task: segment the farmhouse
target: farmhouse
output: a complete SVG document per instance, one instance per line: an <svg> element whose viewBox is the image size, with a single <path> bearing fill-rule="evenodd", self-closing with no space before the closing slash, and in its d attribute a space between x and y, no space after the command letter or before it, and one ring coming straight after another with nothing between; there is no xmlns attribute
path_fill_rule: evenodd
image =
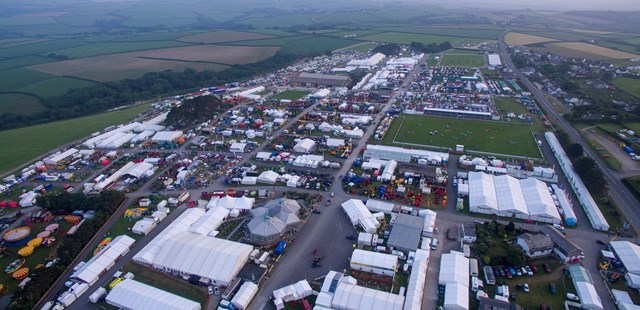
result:
<svg viewBox="0 0 640 310"><path fill-rule="evenodd" d="M543 234L534 234L525 233L517 237L517 243L523 250L526 256L530 258L534 258L546 256L551 254L553 249L553 243L550 237Z"/></svg>
<svg viewBox="0 0 640 310"><path fill-rule="evenodd" d="M331 75L315 73L308 73L304 72L290 77L289 81L292 86L298 86L321 87L344 87L349 80L348 76L335 75Z"/></svg>
<svg viewBox="0 0 640 310"><path fill-rule="evenodd" d="M567 239L567 237L555 228L549 225L541 227L540 231L546 235L550 237L554 244L554 248L553 251L555 255L563 261L571 263L574 262L578 262L584 258L584 254L583 249L571 241Z"/></svg>

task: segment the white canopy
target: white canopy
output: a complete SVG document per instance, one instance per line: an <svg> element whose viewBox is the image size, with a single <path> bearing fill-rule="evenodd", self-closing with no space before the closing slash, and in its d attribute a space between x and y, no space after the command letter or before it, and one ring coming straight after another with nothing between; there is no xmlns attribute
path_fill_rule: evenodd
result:
<svg viewBox="0 0 640 310"><path fill-rule="evenodd" d="M627 241L612 241L610 243L615 253L623 264L627 272L640 275L640 246L639 246Z"/></svg>
<svg viewBox="0 0 640 310"><path fill-rule="evenodd" d="M465 310L469 309L469 290L468 286L463 285L459 283L447 283L445 287L445 292L444 305L445 309L450 310Z"/></svg>
<svg viewBox="0 0 640 310"><path fill-rule="evenodd" d="M244 210L249 210L253 207L255 202L255 198L250 198L245 196L239 197L225 196L221 198L215 196L210 203L212 208L216 206L231 210L233 209Z"/></svg>
<svg viewBox="0 0 640 310"><path fill-rule="evenodd" d="M236 294L230 302L238 309L242 310L246 309L253 298L258 291L258 287L256 284L246 281L240 288Z"/></svg>
<svg viewBox="0 0 640 310"><path fill-rule="evenodd" d="M144 219L137 221L131 229L132 233L146 235L158 224L153 219L145 218Z"/></svg>
<svg viewBox="0 0 640 310"><path fill-rule="evenodd" d="M577 294L583 306L583 308L587 309L600 310L604 309L600 298L597 293L594 284L583 281L580 281L575 283Z"/></svg>
<svg viewBox="0 0 640 310"><path fill-rule="evenodd" d="M391 214L393 211L394 207L394 203L389 202L380 200L372 199L368 199L366 203L366 208L370 211L375 213L378 212L382 212L386 214Z"/></svg>
<svg viewBox="0 0 640 310"><path fill-rule="evenodd" d="M229 209L221 208L217 208L211 208L202 216L195 222L192 224L188 230L189 232L194 233L201 235L211 235L222 223L229 215Z"/></svg>
<svg viewBox="0 0 640 310"><path fill-rule="evenodd" d="M404 297L402 296L350 284L340 283L337 288L332 301L332 308L336 309L347 310L398 310L402 309L404 302Z"/></svg>
<svg viewBox="0 0 640 310"><path fill-rule="evenodd" d="M183 131L160 131L155 134L151 139L152 141L160 143L165 142L171 142L177 139L183 135Z"/></svg>
<svg viewBox="0 0 640 310"><path fill-rule="evenodd" d="M98 253L79 269L73 273L71 277L91 284L98 280L98 277L114 265L115 261L127 253L135 241L132 237L122 235L115 238Z"/></svg>
<svg viewBox="0 0 640 310"><path fill-rule="evenodd" d="M469 259L463 256L462 253L456 253L452 251L451 253L446 253L442 255L439 278L439 284L443 285L449 283L453 282L462 284L468 286L469 280Z"/></svg>
<svg viewBox="0 0 640 310"><path fill-rule="evenodd" d="M355 249L352 254L351 259L351 265L366 266L389 270L395 270L398 265L398 257L394 255L376 252Z"/></svg>
<svg viewBox="0 0 640 310"><path fill-rule="evenodd" d="M315 141L308 138L307 138L300 140L293 148L294 153L295 152L302 153L309 153L314 149L316 145Z"/></svg>
<svg viewBox="0 0 640 310"><path fill-rule="evenodd" d="M198 303L171 293L170 293L131 279L126 279L114 287L106 297L107 303L114 306L122 309L143 310L156 310L160 309L167 310L200 310L202 306Z"/></svg>
<svg viewBox="0 0 640 310"><path fill-rule="evenodd" d="M277 180L280 175L273 171L270 170L262 172L258 177L256 182L270 184L274 184L278 181Z"/></svg>
<svg viewBox="0 0 640 310"><path fill-rule="evenodd" d="M420 310L422 306L422 302L426 280L427 266L427 262L423 261L417 261L413 263L411 272L410 274L405 303L403 309L404 310Z"/></svg>

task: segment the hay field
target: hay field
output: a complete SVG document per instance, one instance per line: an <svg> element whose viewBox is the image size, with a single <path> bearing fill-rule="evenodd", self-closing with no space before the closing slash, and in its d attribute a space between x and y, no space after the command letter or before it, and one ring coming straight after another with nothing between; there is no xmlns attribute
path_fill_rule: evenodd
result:
<svg viewBox="0 0 640 310"><path fill-rule="evenodd" d="M640 55L630 53L616 50L591 44L579 42L561 42L555 43L546 44L545 47L551 52L562 56L575 57L582 57L590 59L621 59L640 58Z"/></svg>
<svg viewBox="0 0 640 310"><path fill-rule="evenodd" d="M177 40L192 43L212 43L227 42L249 40L272 38L273 36L269 35L249 32L233 31L214 31L182 37Z"/></svg>
<svg viewBox="0 0 640 310"><path fill-rule="evenodd" d="M550 38L539 36L513 32L508 32L505 38L505 42L509 45L520 45L522 46L531 44L535 44L545 42L552 42L557 40Z"/></svg>
<svg viewBox="0 0 640 310"><path fill-rule="evenodd" d="M139 58L128 54L121 54L100 56L77 59L31 66L31 69L59 76L71 76L100 82L139 77L148 72L154 72L168 70L182 70L185 68L192 68L198 70L207 70L220 71L227 67L219 64L151 59Z"/></svg>
<svg viewBox="0 0 640 310"><path fill-rule="evenodd" d="M278 51L279 47L263 46L259 47L253 46L232 46L201 45L197 46L192 46L172 48L161 49L149 51L145 51L130 53L126 53L138 57L157 59L166 59L182 61L196 61L217 63L226 64L243 64L256 62L274 55Z"/></svg>

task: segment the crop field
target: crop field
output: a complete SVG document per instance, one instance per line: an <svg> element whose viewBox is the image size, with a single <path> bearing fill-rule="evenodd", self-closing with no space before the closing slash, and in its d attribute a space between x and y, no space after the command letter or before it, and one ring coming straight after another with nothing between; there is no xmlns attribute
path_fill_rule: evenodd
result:
<svg viewBox="0 0 640 310"><path fill-rule="evenodd" d="M536 158L541 156L531 133L536 127L530 125L474 120L469 120L411 115L403 115L395 119L392 126L383 138L382 144L402 146L405 142L419 146L434 146L455 149L456 144L463 144L467 150L517 156L528 156ZM395 127L396 122L400 124Z"/></svg>
<svg viewBox="0 0 640 310"><path fill-rule="evenodd" d="M282 52L287 53L303 55L310 55L322 53L326 51L334 51L334 50L350 46L360 43L360 41L341 39L330 37L324 37L316 36L292 42L286 45L282 48Z"/></svg>
<svg viewBox="0 0 640 310"><path fill-rule="evenodd" d="M624 51L632 53L636 53L640 51L637 49L637 45L627 44L622 42L602 41L597 41L596 43L597 45L617 50Z"/></svg>
<svg viewBox="0 0 640 310"><path fill-rule="evenodd" d="M376 47L376 45L370 42L367 42L363 43L357 44L343 49L345 49L346 50L360 52L367 52L371 50Z"/></svg>
<svg viewBox="0 0 640 310"><path fill-rule="evenodd" d="M54 77L46 73L25 69L18 68L14 69L11 69L0 71L0 91L5 91L3 92L11 91L39 82L52 78Z"/></svg>
<svg viewBox="0 0 640 310"><path fill-rule="evenodd" d="M279 93L269 98L271 99L282 100L280 99L296 100L301 98L310 93L306 91L290 90L286 90L284 91Z"/></svg>
<svg viewBox="0 0 640 310"><path fill-rule="evenodd" d="M7 48L30 44L35 43L46 41L50 40L49 39L39 38L16 38L12 39L0 39L0 48Z"/></svg>
<svg viewBox="0 0 640 310"><path fill-rule="evenodd" d="M239 46L283 46L292 42L293 42L309 38L312 38L312 36L302 35L295 35L293 36L280 37L254 40L252 40L233 42L232 45Z"/></svg>
<svg viewBox="0 0 640 310"><path fill-rule="evenodd" d="M149 41L147 42L118 42L98 43L94 43L82 46L52 51L58 55L64 55L70 58L79 58L128 52L166 48L186 45L188 44L175 41Z"/></svg>
<svg viewBox="0 0 640 310"><path fill-rule="evenodd" d="M17 91L31 93L43 98L50 98L60 96L66 93L70 89L76 88L80 88L93 85L94 83L90 81L68 77L56 77L36 83L35 83L19 89Z"/></svg>
<svg viewBox="0 0 640 310"><path fill-rule="evenodd" d="M480 67L484 65L484 60L483 56L475 55L454 55L444 54L441 59L441 66L455 66L476 67Z"/></svg>
<svg viewBox="0 0 640 310"><path fill-rule="evenodd" d="M640 45L640 38L635 38L631 39L625 39L624 41L631 44Z"/></svg>
<svg viewBox="0 0 640 310"><path fill-rule="evenodd" d="M636 79L624 77L620 77L613 80L612 83L613 84L618 88L625 92L638 98L640 98L640 79Z"/></svg>
<svg viewBox="0 0 640 310"><path fill-rule="evenodd" d="M54 148L79 139L113 124L118 124L132 120L141 112L149 108L149 105L142 105L131 108L112 112L107 112L84 117L33 126L11 130L0 131L0 141L3 141L3 148L0 148L0 173L3 173L49 151ZM73 127L73 131L68 129Z"/></svg>
<svg viewBox="0 0 640 310"><path fill-rule="evenodd" d="M0 57L11 58L15 57L19 57L27 55L34 55L43 54L47 55L53 51L58 50L80 46L88 44L88 43L78 39L59 39L57 40L53 40L40 42L7 48L0 49Z"/></svg>
<svg viewBox="0 0 640 310"><path fill-rule="evenodd" d="M554 39L562 41L572 41L587 40L591 40L598 39L598 36L590 35L584 33L580 33L565 31L533 31L523 30L522 33Z"/></svg>
<svg viewBox="0 0 640 310"><path fill-rule="evenodd" d="M581 57L589 59L622 59L639 58L640 55L630 53L616 50L591 44L579 42L560 42L558 43L553 43L545 44L545 49L554 54L570 57Z"/></svg>
<svg viewBox="0 0 640 310"><path fill-rule="evenodd" d="M0 95L0 110L4 113L12 113L18 115L26 115L43 111L47 108L41 104L39 99L33 96L24 94L13 93L9 93Z"/></svg>
<svg viewBox="0 0 640 310"><path fill-rule="evenodd" d="M235 31L216 31L212 32L209 32L187 36L180 38L179 41L194 43L215 43L224 42L239 41L272 38L273 36L269 35L256 33Z"/></svg>
<svg viewBox="0 0 640 310"><path fill-rule="evenodd" d="M224 64L243 64L256 62L274 55L278 49L277 47L232 46L212 45L200 45L192 46L180 47L128 53L127 54L135 57L139 57L155 59L163 59L183 61L193 61L208 62Z"/></svg>
<svg viewBox="0 0 640 310"><path fill-rule="evenodd" d="M421 34L417 34L394 32L385 32L387 33L376 34L362 37L357 39L364 40L374 41L403 44L408 44L414 41L426 44L434 43L439 44L448 41L453 45L470 44L478 44L486 41L487 40L474 39L470 38L454 37Z"/></svg>
<svg viewBox="0 0 640 310"><path fill-rule="evenodd" d="M59 76L71 76L96 81L108 81L139 77L148 72L152 72L168 70L182 70L185 68L192 68L198 70L206 70L220 71L227 67L226 65L202 62L191 62L168 60L142 58L136 57L127 53L128 54L119 54L91 57L38 65L29 67L31 69L40 71Z"/></svg>
<svg viewBox="0 0 640 310"><path fill-rule="evenodd" d="M40 56L25 56L21 57L0 60L0 70L12 68L17 68L25 66L39 64L53 61L54 59L49 58Z"/></svg>
<svg viewBox="0 0 640 310"><path fill-rule="evenodd" d="M462 24L459 29L451 27L441 28L437 26L420 26L398 27L392 27L384 28L384 30L397 32L401 32L425 34L456 37L471 38L483 39L496 40L502 31L501 29L472 29L466 28Z"/></svg>
<svg viewBox="0 0 640 310"><path fill-rule="evenodd" d="M558 41L555 39L540 36L521 33L513 32L508 32L505 38L505 42L509 45L521 45L521 46L546 42Z"/></svg>

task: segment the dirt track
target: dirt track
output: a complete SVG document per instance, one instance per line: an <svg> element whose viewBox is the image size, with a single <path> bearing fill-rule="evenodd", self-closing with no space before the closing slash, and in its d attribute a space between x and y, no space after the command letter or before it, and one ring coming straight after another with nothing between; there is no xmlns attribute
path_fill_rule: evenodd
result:
<svg viewBox="0 0 640 310"><path fill-rule="evenodd" d="M582 134L586 136L587 138L597 142L605 148L607 152L613 156L620 162L621 166L621 170L619 171L620 177L624 178L630 176L640 174L640 162L634 161L619 147L617 143L607 138L600 134L594 133L595 127L588 127L581 130Z"/></svg>

